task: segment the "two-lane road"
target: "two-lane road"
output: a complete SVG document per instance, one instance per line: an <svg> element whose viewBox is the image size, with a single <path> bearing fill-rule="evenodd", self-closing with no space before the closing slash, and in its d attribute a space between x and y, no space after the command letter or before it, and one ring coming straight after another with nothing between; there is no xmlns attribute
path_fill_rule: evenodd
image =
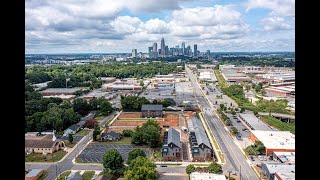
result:
<svg viewBox="0 0 320 180"><path fill-rule="evenodd" d="M213 108L207 101L204 96L201 92L199 85L194 77L194 76L189 68L186 68L187 73L194 88L195 96L204 113L205 120L207 120L209 127L216 139L220 147L222 152L223 152L226 163L223 167L223 170L226 172L232 171L233 172L237 172L239 176L241 173L241 179L250 180L258 180L258 177L248 163L246 159L239 148L234 142L232 138L226 130L223 124L213 112L212 109Z"/></svg>

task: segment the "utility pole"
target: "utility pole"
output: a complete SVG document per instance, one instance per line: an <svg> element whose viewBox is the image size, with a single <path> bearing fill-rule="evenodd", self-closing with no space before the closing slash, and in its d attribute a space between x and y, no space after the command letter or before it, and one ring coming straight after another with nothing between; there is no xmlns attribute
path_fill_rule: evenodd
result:
<svg viewBox="0 0 320 180"><path fill-rule="evenodd" d="M241 164L240 166L240 180L241 180Z"/></svg>

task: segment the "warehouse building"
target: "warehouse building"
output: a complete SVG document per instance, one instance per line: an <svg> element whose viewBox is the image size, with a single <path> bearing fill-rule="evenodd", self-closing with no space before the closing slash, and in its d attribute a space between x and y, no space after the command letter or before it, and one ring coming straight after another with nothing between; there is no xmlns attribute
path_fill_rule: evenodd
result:
<svg viewBox="0 0 320 180"><path fill-rule="evenodd" d="M81 90L86 90L89 88L81 87L76 87L72 88L49 88L45 90L39 92L44 96L48 96L61 95L74 95L75 92Z"/></svg>
<svg viewBox="0 0 320 180"><path fill-rule="evenodd" d="M270 180L273 180L280 179L286 176L295 179L295 165L284 164L274 163L262 163L261 166L262 171L263 175L267 176ZM275 177L275 173L279 174L278 175L278 177ZM282 174L285 173L287 174Z"/></svg>
<svg viewBox="0 0 320 180"><path fill-rule="evenodd" d="M232 84L244 82L250 82L251 80L248 76L241 72L241 70L233 65L224 65L226 66L220 65L223 67L218 67L221 69L221 73L223 77L228 83Z"/></svg>
<svg viewBox="0 0 320 180"><path fill-rule="evenodd" d="M253 142L257 141L261 141L264 145L266 148L266 155L269 156L273 156L274 151L275 152L295 152L295 135L291 133L288 131L267 131L255 130L251 130L249 136L249 137Z"/></svg>
<svg viewBox="0 0 320 180"><path fill-rule="evenodd" d="M121 83L112 83L108 84L103 84L102 86L102 90L107 91L112 91L125 90L140 91L142 90L142 86L133 84Z"/></svg>
<svg viewBox="0 0 320 180"><path fill-rule="evenodd" d="M295 85L291 85L287 86L269 86L268 88L264 88L265 92L266 90L266 95L269 96L273 97L274 96L287 97L296 95L295 94Z"/></svg>
<svg viewBox="0 0 320 180"><path fill-rule="evenodd" d="M258 130L269 131L273 129L270 128L262 121L253 114L249 113L239 113L239 118L245 122L245 124L247 124L251 129L252 130Z"/></svg>
<svg viewBox="0 0 320 180"><path fill-rule="evenodd" d="M208 70L204 71L200 72L200 73L198 78L200 82L217 82L216 76L215 75L213 71L211 70Z"/></svg>
<svg viewBox="0 0 320 180"><path fill-rule="evenodd" d="M181 159L181 149L180 134L178 131L172 128L171 127L168 131L164 132L164 137L163 141L162 152L163 160L168 161L180 161Z"/></svg>

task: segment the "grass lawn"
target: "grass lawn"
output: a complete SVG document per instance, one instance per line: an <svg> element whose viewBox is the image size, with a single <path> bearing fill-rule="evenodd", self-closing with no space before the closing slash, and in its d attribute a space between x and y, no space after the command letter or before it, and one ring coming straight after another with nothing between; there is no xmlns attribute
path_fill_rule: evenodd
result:
<svg viewBox="0 0 320 180"><path fill-rule="evenodd" d="M263 121L264 121L271 126L272 126L280 130L281 131L289 131L294 134L295 134L295 124L293 123L286 123L279 120L273 117L264 115L259 115Z"/></svg>
<svg viewBox="0 0 320 180"><path fill-rule="evenodd" d="M69 175L71 172L72 171L66 171L64 172L58 176L57 180L65 180L65 177Z"/></svg>
<svg viewBox="0 0 320 180"><path fill-rule="evenodd" d="M79 131L75 134L73 135L76 136L85 136L89 133L88 132L87 130L83 130L83 129Z"/></svg>
<svg viewBox="0 0 320 180"><path fill-rule="evenodd" d="M119 145L124 144L131 144L131 142L132 138L130 137L121 137L123 138L119 141L112 141L102 142L100 143L107 144L121 144Z"/></svg>
<svg viewBox="0 0 320 180"><path fill-rule="evenodd" d="M60 151L55 152L52 154L47 154L46 156L40 153L36 153L30 154L25 157L25 162L55 162L60 160L68 153L62 150L58 150Z"/></svg>
<svg viewBox="0 0 320 180"><path fill-rule="evenodd" d="M214 72L216 76L218 83L222 89L223 88L228 87L228 85L224 78L223 77L219 70L214 70Z"/></svg>
<svg viewBox="0 0 320 180"><path fill-rule="evenodd" d="M103 120L104 117L106 117L101 115L99 116L93 117L98 121Z"/></svg>
<svg viewBox="0 0 320 180"><path fill-rule="evenodd" d="M44 170L40 177L39 176L38 180L43 180L47 177L48 173L48 171L46 170Z"/></svg>
<svg viewBox="0 0 320 180"><path fill-rule="evenodd" d="M95 173L95 171L86 171L82 174L83 180L91 180L92 176L93 177Z"/></svg>

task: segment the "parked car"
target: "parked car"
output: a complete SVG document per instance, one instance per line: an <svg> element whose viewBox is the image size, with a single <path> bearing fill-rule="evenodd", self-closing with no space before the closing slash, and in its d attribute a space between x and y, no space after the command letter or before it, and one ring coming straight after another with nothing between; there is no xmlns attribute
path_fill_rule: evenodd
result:
<svg viewBox="0 0 320 180"><path fill-rule="evenodd" d="M258 158L261 162L262 161L265 159L261 156L258 156Z"/></svg>
<svg viewBox="0 0 320 180"><path fill-rule="evenodd" d="M253 157L254 156L250 156L250 159L253 161L255 161Z"/></svg>
<svg viewBox="0 0 320 180"><path fill-rule="evenodd" d="M160 165L160 167L167 167L167 165Z"/></svg>
<svg viewBox="0 0 320 180"><path fill-rule="evenodd" d="M239 140L242 140L242 137L239 135L235 137Z"/></svg>

